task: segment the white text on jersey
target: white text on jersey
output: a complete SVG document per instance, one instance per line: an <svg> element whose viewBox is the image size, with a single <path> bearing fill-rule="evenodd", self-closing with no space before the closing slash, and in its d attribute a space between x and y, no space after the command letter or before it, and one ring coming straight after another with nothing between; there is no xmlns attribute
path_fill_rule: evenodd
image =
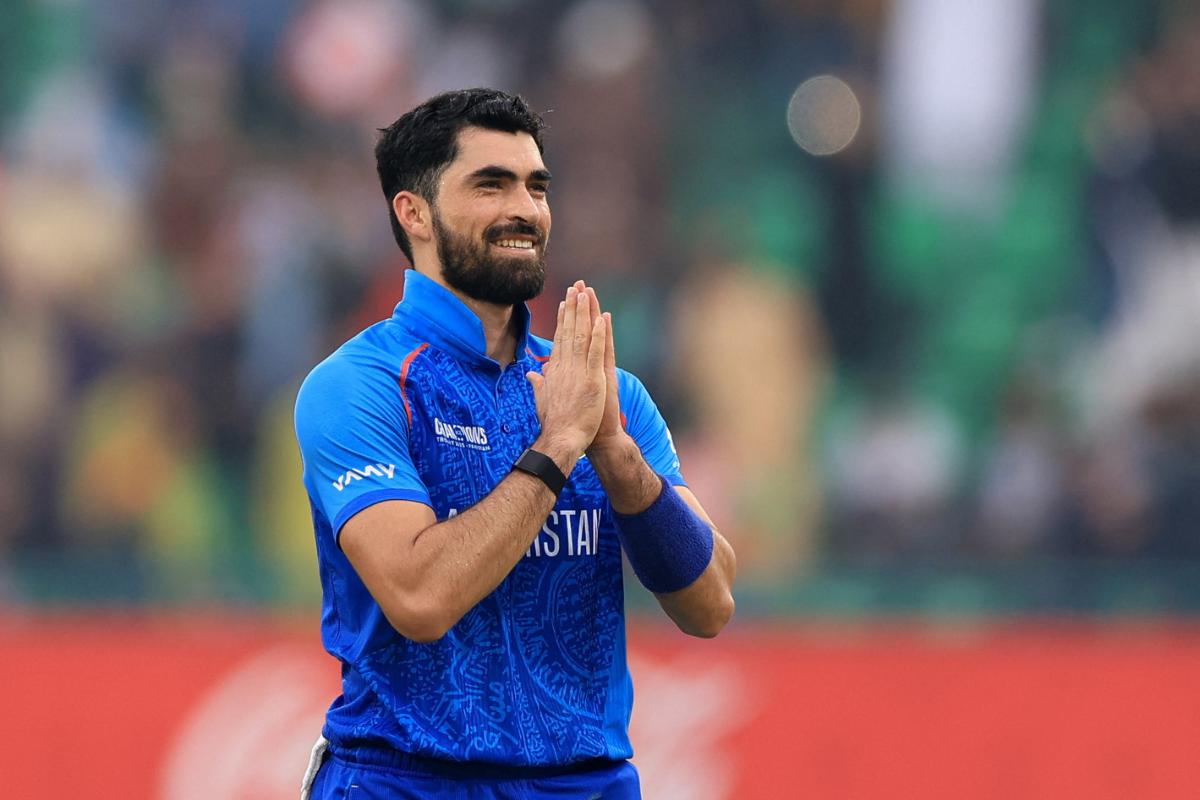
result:
<svg viewBox="0 0 1200 800"><path fill-rule="evenodd" d="M593 556L598 555L598 536L603 511L599 508L586 509L559 509L551 511L540 532L526 552L525 557L556 557ZM446 519L457 516L458 509L450 508Z"/></svg>
<svg viewBox="0 0 1200 800"><path fill-rule="evenodd" d="M440 443L480 450L490 450L486 429L482 426L470 426L444 422L435 417L434 421L436 438Z"/></svg>
<svg viewBox="0 0 1200 800"><path fill-rule="evenodd" d="M360 468L350 470L340 476L331 485L340 492L353 481L360 480L370 477L389 478L394 476L395 464L374 463Z"/></svg>
<svg viewBox="0 0 1200 800"><path fill-rule="evenodd" d="M526 557L557 557L564 555L569 557L587 555L594 556L598 554L598 537L602 510L598 508L591 509L562 509L552 511L526 553Z"/></svg>

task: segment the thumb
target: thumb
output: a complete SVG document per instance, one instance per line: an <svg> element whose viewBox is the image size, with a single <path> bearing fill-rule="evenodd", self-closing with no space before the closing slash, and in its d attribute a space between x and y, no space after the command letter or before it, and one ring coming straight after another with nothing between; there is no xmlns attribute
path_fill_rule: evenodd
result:
<svg viewBox="0 0 1200 800"><path fill-rule="evenodd" d="M526 377L532 386L534 391L535 395L540 394L540 392L544 382L544 376L538 372L532 371L526 372Z"/></svg>

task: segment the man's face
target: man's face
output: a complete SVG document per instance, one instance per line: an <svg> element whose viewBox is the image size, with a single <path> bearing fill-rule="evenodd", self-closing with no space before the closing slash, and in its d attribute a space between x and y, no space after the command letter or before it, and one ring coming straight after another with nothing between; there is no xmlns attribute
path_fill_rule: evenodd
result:
<svg viewBox="0 0 1200 800"><path fill-rule="evenodd" d="M457 158L444 170L431 211L443 277L448 285L473 299L499 305L511 305L529 300L541 292L545 277L545 256L551 221L547 199L550 177L532 136L468 127L459 133Z"/></svg>

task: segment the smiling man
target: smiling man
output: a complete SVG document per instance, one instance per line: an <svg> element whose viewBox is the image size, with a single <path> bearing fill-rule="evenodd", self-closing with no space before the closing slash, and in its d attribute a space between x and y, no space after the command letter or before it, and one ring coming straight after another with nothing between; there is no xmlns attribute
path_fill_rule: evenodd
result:
<svg viewBox="0 0 1200 800"><path fill-rule="evenodd" d="M343 692L331 705L303 789L314 798L638 798L640 794L628 733L633 691L625 657L622 554L681 631L704 638L716 635L733 614L734 553L685 484L666 424L640 381L616 366L611 320L591 288L577 280L560 303L553 342L531 335L526 302L542 291L551 222L541 120L519 97L479 88L435 96L382 131L375 155L396 241L412 263L396 313L352 338L311 372L298 394L296 426L312 510L323 593L322 635L325 648L342 662Z"/></svg>

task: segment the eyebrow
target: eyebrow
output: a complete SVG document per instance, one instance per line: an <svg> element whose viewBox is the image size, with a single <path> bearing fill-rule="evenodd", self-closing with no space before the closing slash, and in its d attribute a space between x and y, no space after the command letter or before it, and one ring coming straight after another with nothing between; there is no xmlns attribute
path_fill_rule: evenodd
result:
<svg viewBox="0 0 1200 800"><path fill-rule="evenodd" d="M494 165L489 165L476 170L467 176L468 182L482 179L509 180L513 181L518 180L517 174L506 168ZM531 172L529 176L531 180L549 183L553 177L550 171L545 169L538 169Z"/></svg>

